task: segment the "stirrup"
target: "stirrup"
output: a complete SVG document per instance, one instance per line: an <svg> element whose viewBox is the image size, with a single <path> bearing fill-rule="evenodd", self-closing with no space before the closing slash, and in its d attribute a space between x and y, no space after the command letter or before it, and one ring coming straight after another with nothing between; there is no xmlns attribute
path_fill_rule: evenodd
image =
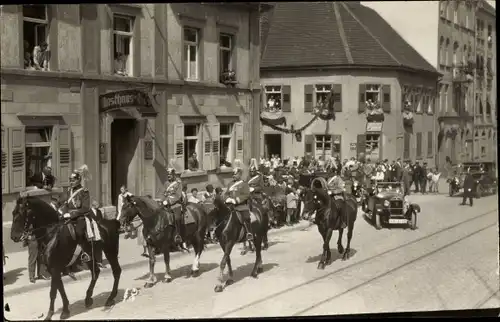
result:
<svg viewBox="0 0 500 322"><path fill-rule="evenodd" d="M247 231L246 237L247 241L253 241L253 234L248 232Z"/></svg>
<svg viewBox="0 0 500 322"><path fill-rule="evenodd" d="M84 263L90 262L91 261L90 257L86 252L82 252L81 256L80 257L81 261Z"/></svg>
<svg viewBox="0 0 500 322"><path fill-rule="evenodd" d="M183 241L182 237L178 234L174 237L174 242L177 244L182 244L183 242Z"/></svg>

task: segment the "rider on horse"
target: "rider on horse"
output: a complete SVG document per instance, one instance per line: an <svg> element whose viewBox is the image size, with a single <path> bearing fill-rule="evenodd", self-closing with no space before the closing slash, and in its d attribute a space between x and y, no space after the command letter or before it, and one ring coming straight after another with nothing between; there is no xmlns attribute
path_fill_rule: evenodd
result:
<svg viewBox="0 0 500 322"><path fill-rule="evenodd" d="M340 176L333 176L327 183L329 192L334 200L332 200L340 205L341 219L341 228L347 228L347 217L346 202L346 198L344 190L345 186L345 183Z"/></svg>
<svg viewBox="0 0 500 322"><path fill-rule="evenodd" d="M97 225L96 217L91 209L90 195L89 190L82 186L82 181L90 180L90 177L87 166L84 165L80 168L73 171L70 177L70 188L68 191L68 198L61 208L62 211L65 211L63 218L69 220L74 224L76 235L77 243L81 245L85 242L84 237L86 236L93 244L95 254L99 253L102 246L98 241L101 241L101 237ZM91 260L87 253L82 250L82 258L86 261Z"/></svg>
<svg viewBox="0 0 500 322"><path fill-rule="evenodd" d="M234 163L233 180L230 184L227 190L226 195L227 196L225 202L234 204L236 213L240 221L244 226L247 233L246 236L248 241L253 241L253 236L250 221L250 212L248 204L249 199L250 195L250 188L247 182L241 179L243 171L240 167L236 165L239 162L235 161Z"/></svg>
<svg viewBox="0 0 500 322"><path fill-rule="evenodd" d="M182 244L184 248L186 248L184 234L184 230L182 210L183 197L182 190L183 185L181 179L177 176L176 169L176 164L173 158L170 162L170 166L167 170L168 173L167 180L164 185L164 199L162 203L168 211L168 219L169 225L173 225L175 228L175 234L174 241L177 245Z"/></svg>
<svg viewBox="0 0 500 322"><path fill-rule="evenodd" d="M257 168L257 162L255 158L252 158L251 160L249 172L249 179L248 183L251 194L256 197L260 200L263 198L263 188L264 184L263 177L262 173L259 172Z"/></svg>

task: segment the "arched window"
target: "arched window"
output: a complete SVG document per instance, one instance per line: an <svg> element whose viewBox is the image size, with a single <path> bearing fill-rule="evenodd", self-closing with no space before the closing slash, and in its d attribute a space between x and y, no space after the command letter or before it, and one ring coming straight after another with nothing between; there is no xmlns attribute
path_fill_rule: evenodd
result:
<svg viewBox="0 0 500 322"><path fill-rule="evenodd" d="M463 49L462 62L464 66L464 68L467 64L467 53L468 53L467 49L467 45L464 45Z"/></svg>
<svg viewBox="0 0 500 322"><path fill-rule="evenodd" d="M443 36L440 37L439 48L439 62L440 64L445 65L445 56L446 54L445 41Z"/></svg>
<svg viewBox="0 0 500 322"><path fill-rule="evenodd" d="M448 39L446 39L445 46L446 51L445 64L447 66L449 66L450 62L450 40Z"/></svg>
<svg viewBox="0 0 500 322"><path fill-rule="evenodd" d="M447 2L445 1L440 1L440 16L446 18L447 4Z"/></svg>
<svg viewBox="0 0 500 322"><path fill-rule="evenodd" d="M457 42L454 42L453 49L453 67L456 67L458 65L459 61L459 46Z"/></svg>
<svg viewBox="0 0 500 322"><path fill-rule="evenodd" d="M471 4L467 3L465 9L465 26L468 30L470 27L469 15L473 12L472 11Z"/></svg>

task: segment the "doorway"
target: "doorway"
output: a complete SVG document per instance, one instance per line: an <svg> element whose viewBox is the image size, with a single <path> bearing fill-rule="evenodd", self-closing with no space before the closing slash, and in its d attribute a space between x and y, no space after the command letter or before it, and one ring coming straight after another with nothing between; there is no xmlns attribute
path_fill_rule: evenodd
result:
<svg viewBox="0 0 500 322"><path fill-rule="evenodd" d="M120 192L120 188L123 184L129 189L131 184L135 186L135 182L128 182L128 175L138 142L139 138L137 132L137 121L134 119L115 119L111 124L111 140L110 144L111 152L111 194L112 203L115 207L117 204L117 197Z"/></svg>
<svg viewBox="0 0 500 322"><path fill-rule="evenodd" d="M274 155L278 155L281 159L282 157L282 135L280 134L264 134L264 155L265 159L273 157Z"/></svg>

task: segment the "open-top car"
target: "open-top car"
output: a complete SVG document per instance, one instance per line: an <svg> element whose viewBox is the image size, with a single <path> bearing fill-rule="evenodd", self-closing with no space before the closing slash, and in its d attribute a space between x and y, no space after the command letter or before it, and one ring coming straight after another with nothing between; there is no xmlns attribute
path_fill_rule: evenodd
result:
<svg viewBox="0 0 500 322"><path fill-rule="evenodd" d="M486 162L468 162L463 165L464 170L469 172L472 175L476 182L475 191L475 195L477 199L485 195L490 194L496 194L498 189L496 169L495 168L494 163Z"/></svg>
<svg viewBox="0 0 500 322"><path fill-rule="evenodd" d="M368 195L366 202L362 205L362 209L375 227L380 230L383 226L394 224L408 225L413 230L417 228L417 214L420 213L420 206L409 202L407 198L403 195L401 183L397 182L377 182L373 195Z"/></svg>

